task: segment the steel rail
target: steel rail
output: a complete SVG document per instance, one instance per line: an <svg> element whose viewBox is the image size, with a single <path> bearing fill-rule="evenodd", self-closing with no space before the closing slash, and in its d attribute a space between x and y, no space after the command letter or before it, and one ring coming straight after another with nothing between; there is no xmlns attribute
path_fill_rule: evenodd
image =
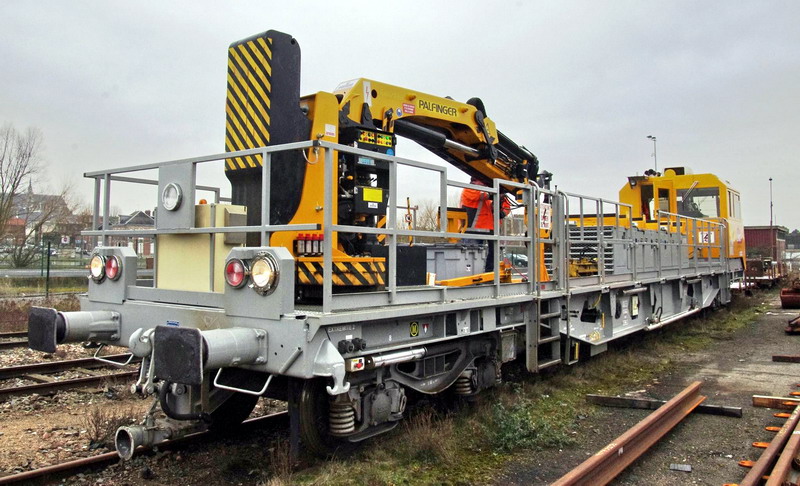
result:
<svg viewBox="0 0 800 486"><path fill-rule="evenodd" d="M104 381L123 378L131 378L139 375L139 371L130 371L121 373L93 376L53 382L36 384L24 386L7 388L0 388L0 400L9 397L37 393L41 394L55 391L94 385L102 384Z"/></svg>
<svg viewBox="0 0 800 486"><path fill-rule="evenodd" d="M109 452L98 455L74 460L7 476L0 477L0 485L11 484L30 480L49 475L72 470L79 470L90 466L118 462L121 460L117 452ZM262 425L261 422L271 422L287 416L287 411L282 411L260 417L245 420L240 426ZM181 438L171 440L167 440L154 445L161 448L174 446L184 442L201 438L210 434L210 432L206 431L191 434ZM139 447L137 453L147 450L147 448Z"/></svg>
<svg viewBox="0 0 800 486"><path fill-rule="evenodd" d="M8 341L0 342L0 350L13 349L13 348L24 347L28 345L28 339L13 341Z"/></svg>
<svg viewBox="0 0 800 486"><path fill-rule="evenodd" d="M766 475L772 476L769 471L781 453L790 438L794 439L798 436L796 431L800 422L800 407L795 407L793 412L784 424L780 431L776 433L769 445L764 451L745 477L739 484L742 486L757 486L762 484L762 477ZM789 464L791 464L791 458L789 458Z"/></svg>
<svg viewBox="0 0 800 486"><path fill-rule="evenodd" d="M59 372L79 368L91 369L96 368L105 368L113 366L90 357L86 358L39 363L0 368L0 380L8 379L18 377L22 377L27 374L34 373L42 374ZM120 366L130 356L127 354L115 354L101 357L104 359L120 360ZM131 363L137 363L141 359L136 359Z"/></svg>
<svg viewBox="0 0 800 486"><path fill-rule="evenodd" d="M594 486L607 484L651 447L701 403L707 398L699 394L701 382L694 382L661 407L571 471L552 484L555 486L576 485Z"/></svg>
<svg viewBox="0 0 800 486"><path fill-rule="evenodd" d="M796 457L800 449L800 425L797 425L793 431L770 474L765 486L780 486L784 485L792 469Z"/></svg>
<svg viewBox="0 0 800 486"><path fill-rule="evenodd" d="M27 331L14 331L10 332L4 332L0 333L0 339L11 338L26 338L28 333Z"/></svg>

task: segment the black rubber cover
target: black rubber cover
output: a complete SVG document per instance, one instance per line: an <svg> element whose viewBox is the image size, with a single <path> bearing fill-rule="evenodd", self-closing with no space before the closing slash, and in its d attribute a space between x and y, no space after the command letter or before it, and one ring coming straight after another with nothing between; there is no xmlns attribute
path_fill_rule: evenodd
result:
<svg viewBox="0 0 800 486"><path fill-rule="evenodd" d="M259 37L270 39L272 55L269 100L269 145L275 145L310 140L311 122L300 109L300 48L296 40L290 35L271 30L236 42L232 46L245 43ZM272 156L270 171L271 182L270 195L270 224L286 224L292 219L299 205L302 193L306 164L301 151L279 152ZM229 170L225 172L232 185L232 204L246 205L248 209L247 221L248 225L259 225L261 217L261 167L245 169Z"/></svg>
<svg viewBox="0 0 800 486"><path fill-rule="evenodd" d="M50 308L36 307L32 307L29 313L28 326L28 336L29 348L35 350L50 353L56 352L57 319L58 315L57 310Z"/></svg>
<svg viewBox="0 0 800 486"><path fill-rule="evenodd" d="M171 382L189 385L201 385L203 375L203 340L200 330L191 328L185 328L170 326L156 326L153 340L154 348L155 370L157 378Z"/></svg>

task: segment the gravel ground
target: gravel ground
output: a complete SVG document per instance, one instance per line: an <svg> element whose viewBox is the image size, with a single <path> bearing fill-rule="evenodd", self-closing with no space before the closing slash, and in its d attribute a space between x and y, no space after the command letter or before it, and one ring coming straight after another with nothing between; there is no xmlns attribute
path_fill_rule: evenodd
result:
<svg viewBox="0 0 800 486"><path fill-rule="evenodd" d="M59 345L55 353L49 354L33 351L25 347L14 348L0 351L0 367L6 367L24 365L37 363L58 361L92 357L97 349L86 349L80 344L63 344ZM110 347L105 347L102 352L103 355L110 354L114 354L126 352L128 348Z"/></svg>
<svg viewBox="0 0 800 486"><path fill-rule="evenodd" d="M787 321L799 313L781 310L779 300L776 294L766 302L768 311L750 325L732 334L729 340L720 340L701 352L669 357L679 362L678 368L669 375L661 377L643 390L631 390L631 395L668 400L695 380L703 382L701 393L708 397L705 403L710 404L743 407L743 418L736 418L697 414L690 415L612 483L619 486L681 484L716 485L739 482L748 471L736 463L741 460L757 460L762 451L750 445L755 441L770 441L774 434L763 430L765 426L781 426L783 421L772 416L776 410L752 407L752 395L788 396L799 380L800 364L771 362L774 354L800 354L800 336L788 336L782 331ZM582 426L580 444L563 451L546 451L509 465L493 484L499 485L550 484L648 415L649 411L615 408L603 408ZM689 473L670 470L670 464L690 465L692 469Z"/></svg>

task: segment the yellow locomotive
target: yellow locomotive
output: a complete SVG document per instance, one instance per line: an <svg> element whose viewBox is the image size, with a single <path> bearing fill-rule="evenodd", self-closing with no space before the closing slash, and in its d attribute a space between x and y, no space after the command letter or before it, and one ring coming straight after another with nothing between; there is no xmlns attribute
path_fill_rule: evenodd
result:
<svg viewBox="0 0 800 486"><path fill-rule="evenodd" d="M741 213L741 200L740 193L714 174L694 174L687 167L672 167L666 169L663 174L653 171L647 171L643 176L631 176L619 192L619 200L629 206L628 218L639 228L652 230L669 228L674 231L678 230L688 238L690 243L709 243L714 244L723 236L727 242L727 257L740 260L742 269L745 263L745 244L744 229ZM711 222L722 223L726 231L726 235L720 235L716 225L712 228L699 224L694 226L680 223L692 218ZM712 249L712 257L718 257L719 250Z"/></svg>

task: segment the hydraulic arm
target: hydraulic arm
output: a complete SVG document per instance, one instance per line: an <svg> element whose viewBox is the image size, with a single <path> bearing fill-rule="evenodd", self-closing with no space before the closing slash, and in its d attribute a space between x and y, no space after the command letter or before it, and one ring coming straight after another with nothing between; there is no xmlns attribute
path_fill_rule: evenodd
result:
<svg viewBox="0 0 800 486"><path fill-rule="evenodd" d="M525 183L537 177L539 163L533 154L501 133L487 115L481 99L473 98L464 103L366 79L357 79L340 84L332 93L321 92L300 98L300 49L297 41L288 35L273 30L234 43L229 48L226 114L226 151L232 151L309 140L323 140L387 155L395 155L396 135L411 139L460 169L490 185L493 178ZM270 159L270 224L318 223L321 229L324 186L324 149L283 153ZM338 215L338 225L378 227L388 211L389 164L377 158L334 153L334 214ZM340 287L366 286L380 288L384 283L385 259L372 257L369 247L376 239L363 233L333 233L334 260L339 271L334 284ZM262 160L260 156L228 158L225 169L232 186L232 203L248 206L248 224L260 224ZM319 241L323 234L319 233L280 232L272 236L271 245L286 247L298 261L297 281L300 287L321 284L321 254L307 251L306 241Z"/></svg>
<svg viewBox="0 0 800 486"><path fill-rule="evenodd" d="M497 130L493 121L486 116L484 105L480 99L473 98L464 103L366 79L358 79L341 84L335 91L340 104L340 127L357 126L378 128L414 141L465 172L488 183L494 178L525 182L536 177L538 169L538 160L530 151L517 144Z"/></svg>

